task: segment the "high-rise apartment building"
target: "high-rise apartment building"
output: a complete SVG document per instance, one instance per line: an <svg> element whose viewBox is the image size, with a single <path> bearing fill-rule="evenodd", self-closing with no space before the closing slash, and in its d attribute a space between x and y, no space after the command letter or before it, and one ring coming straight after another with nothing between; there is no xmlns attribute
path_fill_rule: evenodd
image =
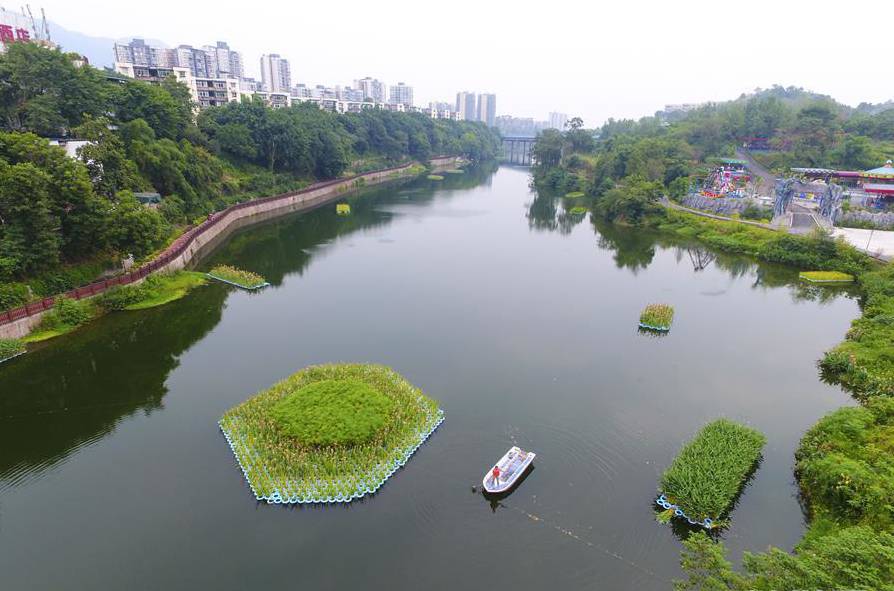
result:
<svg viewBox="0 0 894 591"><path fill-rule="evenodd" d="M457 93L456 104L455 110L459 115L462 120L473 121L477 121L476 102L476 98L474 93L463 91Z"/></svg>
<svg viewBox="0 0 894 591"><path fill-rule="evenodd" d="M291 74L289 62L278 54L265 54L260 57L261 74L263 83L267 92L274 93L290 93L291 89Z"/></svg>
<svg viewBox="0 0 894 591"><path fill-rule="evenodd" d="M389 90L389 103L394 104L402 104L408 107L413 107L413 87L400 82L395 86L391 86Z"/></svg>
<svg viewBox="0 0 894 591"><path fill-rule="evenodd" d="M386 103L386 85L377 79L366 77L359 80L355 80L354 85L355 88L363 92L364 99L370 99L374 102L379 103Z"/></svg>
<svg viewBox="0 0 894 591"><path fill-rule="evenodd" d="M549 128L563 130L568 120L568 115L564 113L554 112L549 112L549 120L548 122Z"/></svg>
<svg viewBox="0 0 894 591"><path fill-rule="evenodd" d="M488 127L492 127L495 125L496 113L496 94L483 93L478 95L477 103L476 118L477 121L484 122Z"/></svg>
<svg viewBox="0 0 894 591"><path fill-rule="evenodd" d="M177 66L189 69L193 77L200 78L211 78L216 77L213 64L209 64L208 56L204 50L195 48L190 45L180 45L172 51L176 54Z"/></svg>
<svg viewBox="0 0 894 591"><path fill-rule="evenodd" d="M207 45L202 48L206 55L207 66L210 72L215 74L215 76L224 78L231 77L239 79L243 78L243 69L242 58L240 53L229 48L226 42L218 41L215 46Z"/></svg>

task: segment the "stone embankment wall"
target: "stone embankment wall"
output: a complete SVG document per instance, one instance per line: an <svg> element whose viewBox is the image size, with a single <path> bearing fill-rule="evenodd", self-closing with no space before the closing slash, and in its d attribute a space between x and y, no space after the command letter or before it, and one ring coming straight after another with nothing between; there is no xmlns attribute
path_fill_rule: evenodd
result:
<svg viewBox="0 0 894 591"><path fill-rule="evenodd" d="M209 216L207 220L185 232L166 249L151 261L135 271L109 279L71 290L62 295L75 299L81 299L95 296L117 285L126 285L140 282L151 273L176 271L185 267L198 256L201 251L230 228L234 223L257 216L267 218L274 217L280 212L284 214L311 209L335 200L349 191L399 178L407 173L414 164L410 163L402 166L370 172L343 179L320 182L299 191L240 203ZM47 298L21 307L0 312L0 338L22 338L38 325L45 312L52 308L55 298ZM459 158L454 156L434 157L430 162L434 168L447 168L456 166Z"/></svg>

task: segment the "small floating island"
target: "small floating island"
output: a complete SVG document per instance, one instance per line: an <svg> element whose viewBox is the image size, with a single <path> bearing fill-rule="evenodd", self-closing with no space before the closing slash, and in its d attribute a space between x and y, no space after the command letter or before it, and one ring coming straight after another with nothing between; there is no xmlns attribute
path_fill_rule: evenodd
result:
<svg viewBox="0 0 894 591"><path fill-rule="evenodd" d="M243 270L229 265L217 265L206 275L211 278L250 291L260 289L269 285L261 275L248 271Z"/></svg>
<svg viewBox="0 0 894 591"><path fill-rule="evenodd" d="M226 412L219 424L255 497L272 504L345 503L376 492L392 474L401 467L444 420L444 415L435 402L393 370L385 366L365 364L332 364L305 368Z"/></svg>
<svg viewBox="0 0 894 591"><path fill-rule="evenodd" d="M639 328L656 331L665 332L669 331L674 317L674 308L666 304L650 304L642 311L639 321Z"/></svg>
<svg viewBox="0 0 894 591"><path fill-rule="evenodd" d="M812 283L850 283L854 282L854 276L846 273L833 271L806 271L799 274L799 279Z"/></svg>

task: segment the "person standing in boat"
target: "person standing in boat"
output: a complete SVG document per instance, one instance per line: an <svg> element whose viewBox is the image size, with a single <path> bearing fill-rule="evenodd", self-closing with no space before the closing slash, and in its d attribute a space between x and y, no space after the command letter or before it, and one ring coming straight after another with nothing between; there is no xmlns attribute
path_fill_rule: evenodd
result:
<svg viewBox="0 0 894 591"><path fill-rule="evenodd" d="M493 479L495 486L499 486L500 470L498 466L494 466L492 473Z"/></svg>

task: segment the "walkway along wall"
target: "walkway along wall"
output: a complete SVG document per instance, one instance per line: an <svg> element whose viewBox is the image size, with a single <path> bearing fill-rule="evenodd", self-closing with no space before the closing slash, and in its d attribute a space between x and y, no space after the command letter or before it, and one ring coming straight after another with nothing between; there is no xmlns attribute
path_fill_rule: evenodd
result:
<svg viewBox="0 0 894 591"><path fill-rule="evenodd" d="M319 182L299 191L243 202L211 215L204 222L187 230L155 258L135 271L68 291L63 296L79 300L97 295L115 286L133 284L141 281L151 273L176 271L187 266L206 245L228 229L237 220L281 210L283 214L311 209L336 199L349 191L365 186L381 183L404 175L415 163L410 163L401 166L375 171L341 179ZM46 298L20 307L0 312L0 338L22 338L38 325L44 313L52 308L55 298ZM432 167L448 167L457 165L458 156L443 156L431 159Z"/></svg>

